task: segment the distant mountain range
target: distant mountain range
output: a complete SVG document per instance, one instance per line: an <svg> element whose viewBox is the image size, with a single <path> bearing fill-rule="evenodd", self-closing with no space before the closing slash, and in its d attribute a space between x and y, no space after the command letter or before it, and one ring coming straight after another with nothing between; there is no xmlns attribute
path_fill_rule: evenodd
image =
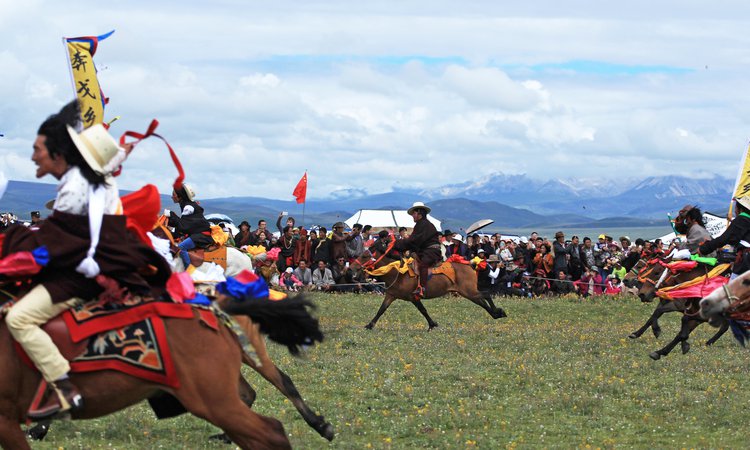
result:
<svg viewBox="0 0 750 450"><path fill-rule="evenodd" d="M369 195L362 189L338 190L325 199L309 199L305 206L305 222L331 225L335 221L346 219L359 209L406 209L415 201L424 201L432 207L434 216L442 220L445 227L460 228L480 219L491 218L501 227L507 229L566 226L583 228L640 227L663 225L666 213L677 211L686 204L696 204L704 210L720 215L726 214L733 187L733 181L718 175L707 179L695 179L677 176L650 177L643 179L624 178L617 180L574 178L539 181L526 176L497 173L480 179L423 190L398 189L388 193ZM281 210L296 216L301 215L301 207L292 200L281 200L258 197L229 197L201 200L206 211L226 214L238 221L246 219L254 224L261 217L273 223ZM42 209L45 202L55 197L55 185L12 180L5 195L0 201L0 211L15 211L24 219L31 210ZM165 194L161 199L165 208L174 206Z"/></svg>

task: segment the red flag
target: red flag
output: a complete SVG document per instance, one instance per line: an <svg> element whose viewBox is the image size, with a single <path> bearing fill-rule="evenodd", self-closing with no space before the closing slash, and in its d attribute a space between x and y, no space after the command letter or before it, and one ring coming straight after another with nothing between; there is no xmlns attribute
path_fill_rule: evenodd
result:
<svg viewBox="0 0 750 450"><path fill-rule="evenodd" d="M305 173L296 186L293 192L293 196L295 196L297 204L304 203L306 199L307 181L307 176L306 171Z"/></svg>

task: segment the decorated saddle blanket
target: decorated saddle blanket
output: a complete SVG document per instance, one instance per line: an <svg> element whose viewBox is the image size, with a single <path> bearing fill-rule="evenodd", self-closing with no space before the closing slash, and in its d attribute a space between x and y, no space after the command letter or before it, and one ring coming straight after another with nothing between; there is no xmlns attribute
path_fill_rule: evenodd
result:
<svg viewBox="0 0 750 450"><path fill-rule="evenodd" d="M219 247L213 247L206 249L195 249L188 252L192 265L196 267L200 266L205 262L213 262L225 269L227 266L227 246L221 246Z"/></svg>
<svg viewBox="0 0 750 450"><path fill-rule="evenodd" d="M706 296L714 290L729 282L729 278L726 276L731 268L731 264L721 264L707 271L706 275L702 275L695 278L679 284L662 288L656 291L656 295L660 298L666 300L674 300L680 298L700 298Z"/></svg>
<svg viewBox="0 0 750 450"><path fill-rule="evenodd" d="M191 319L198 317L205 325L218 330L219 322L211 310L187 304L156 301L151 300L128 304L90 302L78 305L66 311L43 326L63 355L71 362L71 372L87 372L103 370L114 370L143 379L175 388L179 386L168 344L163 318ZM28 365L34 367L19 345L15 344L17 351Z"/></svg>

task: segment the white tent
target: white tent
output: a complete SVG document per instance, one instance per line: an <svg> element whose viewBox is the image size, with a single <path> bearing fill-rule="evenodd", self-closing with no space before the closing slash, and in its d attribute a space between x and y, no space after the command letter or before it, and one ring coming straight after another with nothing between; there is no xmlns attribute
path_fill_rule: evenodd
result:
<svg viewBox="0 0 750 450"><path fill-rule="evenodd" d="M358 210L355 214L345 221L346 225L351 228L354 224L358 223L362 225L370 225L375 229L379 229L393 227L398 228L400 227L413 228L414 224L412 217L408 214L406 210ZM428 214L427 219L434 224L438 231L441 231L441 221Z"/></svg>

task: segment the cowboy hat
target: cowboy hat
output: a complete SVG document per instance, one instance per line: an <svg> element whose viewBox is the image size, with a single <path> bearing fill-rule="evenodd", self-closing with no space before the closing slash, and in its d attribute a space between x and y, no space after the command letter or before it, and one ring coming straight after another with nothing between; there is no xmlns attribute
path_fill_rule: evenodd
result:
<svg viewBox="0 0 750 450"><path fill-rule="evenodd" d="M428 213L432 210L422 202L414 202L412 206L407 211L407 213L411 215L416 209L420 209L420 208L425 210L425 214L430 214Z"/></svg>
<svg viewBox="0 0 750 450"><path fill-rule="evenodd" d="M741 197L737 197L736 199L737 203L750 210L750 196L745 196Z"/></svg>
<svg viewBox="0 0 750 450"><path fill-rule="evenodd" d="M452 238L453 239L457 240L461 242L464 242L462 236L459 234L457 233L453 235Z"/></svg>
<svg viewBox="0 0 750 450"><path fill-rule="evenodd" d="M443 237L451 237L454 233L448 229L447 229L442 233Z"/></svg>
<svg viewBox="0 0 750 450"><path fill-rule="evenodd" d="M186 196L189 201L194 201L196 195L195 191L192 187L192 186L186 183L182 183L182 187Z"/></svg>
<svg viewBox="0 0 750 450"><path fill-rule="evenodd" d="M102 174L106 171L104 168L120 150L116 141L108 132L102 124L95 124L79 133L71 126L67 125L67 130L76 147L84 159L88 166L96 172Z"/></svg>

